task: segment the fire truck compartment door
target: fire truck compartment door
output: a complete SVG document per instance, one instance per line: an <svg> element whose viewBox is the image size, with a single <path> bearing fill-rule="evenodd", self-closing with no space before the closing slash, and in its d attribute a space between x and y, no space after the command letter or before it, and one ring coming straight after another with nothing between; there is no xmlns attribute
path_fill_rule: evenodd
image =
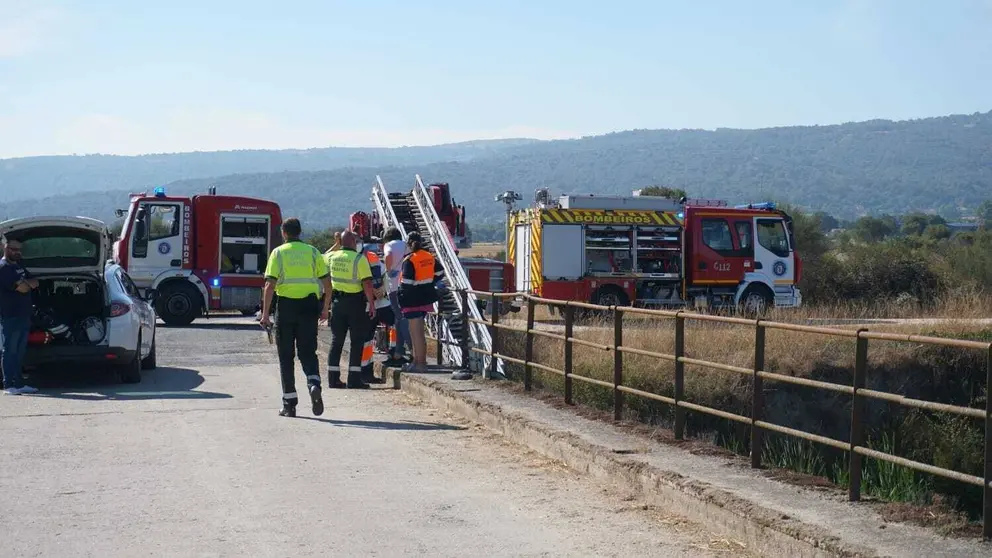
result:
<svg viewBox="0 0 992 558"><path fill-rule="evenodd" d="M529 224L517 225L513 233L515 236L515 259L514 263L515 277L515 281L518 291L523 292L528 292L532 289L530 274L530 261L532 248L530 244L530 232L531 228Z"/></svg>
<svg viewBox="0 0 992 558"><path fill-rule="evenodd" d="M542 276L549 280L574 280L582 277L584 268L583 263L584 252L583 245L583 225L545 225L543 229L542 242Z"/></svg>

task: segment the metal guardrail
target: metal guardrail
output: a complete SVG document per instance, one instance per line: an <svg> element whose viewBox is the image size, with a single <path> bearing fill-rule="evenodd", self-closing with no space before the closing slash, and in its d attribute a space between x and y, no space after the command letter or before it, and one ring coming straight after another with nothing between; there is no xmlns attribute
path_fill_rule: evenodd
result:
<svg viewBox="0 0 992 558"><path fill-rule="evenodd" d="M613 390L613 410L616 421L622 418L626 395L652 399L675 407L674 433L677 440L684 440L686 411L698 412L749 425L751 436L751 467L760 468L762 464L763 433L773 432L836 448L849 453L849 475L848 496L850 501L860 501L863 457L868 457L922 472L983 488L983 538L992 539L992 397L986 397L984 409L931 402L865 388L869 341L912 343L983 351L986 355L986 386L992 386L992 343L914 335L841 329L699 314L686 311L653 310L554 300L525 295L468 291L460 295L487 296L494 308L499 298L523 296L527 303L527 326L523 328L500 324L498 312L492 312L488 321L471 316L463 316L463 323L487 327L492 337L492 351L460 346L464 362L470 350L490 356L490 366L501 360L524 366L524 390L532 390L533 369L564 376L565 403L573 404L573 382L578 381ZM980 477L911 460L869 448L865 444L864 406L869 398L903 406L985 420L984 474ZM852 385L818 381L765 371L765 334L768 329L855 339L855 369ZM764 421L764 381L780 382L852 396L851 431L847 442ZM753 367L746 368L687 357L685 353L686 321L705 321L748 326L754 329L754 348ZM751 377L753 386L750 416L739 415L686 401L684 386L686 364ZM623 354L652 357L672 362L674 366L674 397L668 397L623 385ZM674 355L625 346L623 339L623 318L627 314L667 319L675 321L675 344ZM574 338L575 309L590 310L612 314L614 322L614 343L607 345ZM577 345L614 353L612 383L573 373L573 348ZM536 337L564 341L564 369L557 369L534 361L533 345ZM564 315L564 335L534 329L536 305L560 308ZM525 334L524 359L512 357L501 352L500 330Z"/></svg>

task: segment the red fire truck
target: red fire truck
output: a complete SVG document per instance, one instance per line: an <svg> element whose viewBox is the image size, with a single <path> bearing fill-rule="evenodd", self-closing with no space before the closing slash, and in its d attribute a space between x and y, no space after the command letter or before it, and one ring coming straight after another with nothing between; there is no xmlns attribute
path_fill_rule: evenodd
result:
<svg viewBox="0 0 992 558"><path fill-rule="evenodd" d="M714 200L675 200L644 196L617 197L586 195L563 195L555 202L543 189L538 192L536 206L511 213L508 254L514 266L518 290L553 299L585 301L605 305L633 305L645 307L740 307L755 313L770 307L800 307L802 299L798 284L801 272L801 261L795 250L791 218L770 203L730 207L725 202Z"/></svg>
<svg viewBox="0 0 992 558"><path fill-rule="evenodd" d="M161 186L151 194L131 194L129 209L117 211L124 220L121 237L114 245L114 260L125 268L140 289L154 289L160 294L156 300L156 312L167 325L186 325L210 311L238 310L249 316L259 307L264 279L263 275L269 252L280 244L281 211L278 205L270 201L245 197L217 195L213 187L207 194L188 197L169 196Z"/></svg>

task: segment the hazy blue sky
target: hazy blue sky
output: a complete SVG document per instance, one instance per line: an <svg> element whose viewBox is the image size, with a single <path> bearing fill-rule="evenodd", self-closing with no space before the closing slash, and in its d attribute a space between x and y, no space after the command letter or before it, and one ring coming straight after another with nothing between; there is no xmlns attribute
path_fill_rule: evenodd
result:
<svg viewBox="0 0 992 558"><path fill-rule="evenodd" d="M425 144L493 137L571 137L634 128L708 128L822 124L876 118L900 119L992 110L992 0L707 1L395 0L258 1L248 0L0 0L0 157L61 153L128 153L245 148Z"/></svg>

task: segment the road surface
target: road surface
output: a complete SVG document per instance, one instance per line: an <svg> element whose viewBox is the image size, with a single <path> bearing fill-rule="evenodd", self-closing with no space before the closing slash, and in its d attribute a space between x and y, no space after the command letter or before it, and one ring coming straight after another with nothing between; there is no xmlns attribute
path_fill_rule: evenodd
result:
<svg viewBox="0 0 992 558"><path fill-rule="evenodd" d="M319 419L310 418L309 406L302 405L297 420L277 417L280 397L274 352L252 320L222 318L182 329L159 329L159 367L138 386L115 386L91 374L67 370L41 379L41 395L0 397L0 424L3 440L0 456L0 513L3 541L0 556L622 556L698 556L742 549L664 510L656 510L503 441L495 435L422 406L393 390L326 392L327 412Z"/></svg>

